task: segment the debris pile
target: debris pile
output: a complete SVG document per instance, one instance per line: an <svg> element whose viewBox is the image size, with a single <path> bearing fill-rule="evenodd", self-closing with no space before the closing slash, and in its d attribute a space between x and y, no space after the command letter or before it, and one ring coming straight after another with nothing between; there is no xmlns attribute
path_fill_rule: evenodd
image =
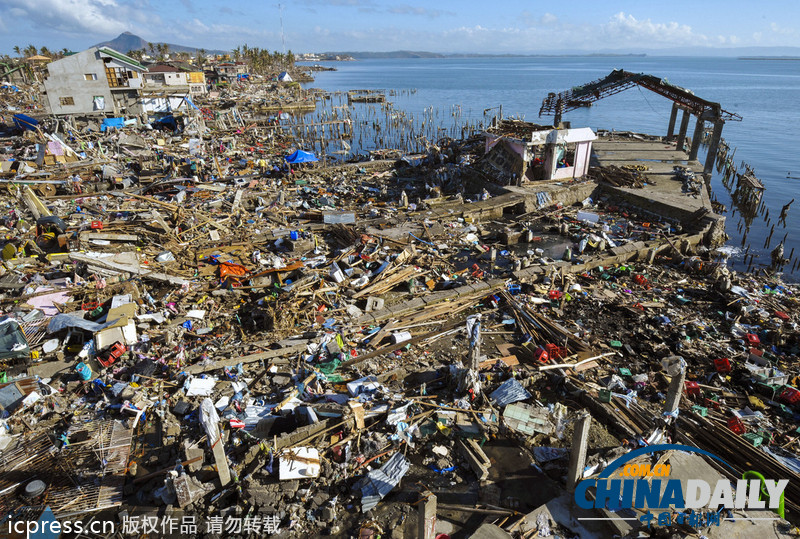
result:
<svg viewBox="0 0 800 539"><path fill-rule="evenodd" d="M150 121L131 117L115 128L90 119L32 119L2 139L3 262L0 278L0 358L4 364L0 386L0 508L11 521L48 506L56 518L105 516L122 523L168 508L195 518L200 531L212 529L220 518L245 520L252 528L229 533L258 536L267 526L284 536L433 537L462 530L483 537L636 535L649 529L640 519L649 509L635 509L626 524L570 519L574 485L636 448L661 443L684 443L720 456L731 466L710 471L729 480L753 470L788 482L784 516L794 522L800 512L796 443L800 342L797 287L772 276L745 276L728 270L706 240L715 225L707 214L684 220L614 198L598 184L645 188L653 182L639 168L601 167L581 182L528 184L528 194L504 190L471 165L483 157L477 138L447 142L424 155L356 163L322 160L297 144L278 116L265 125L243 121L279 99L266 89L246 100L211 97L198 110ZM355 91L351 101L381 101L385 94ZM688 454L667 452L651 464L676 463ZM744 523L724 522L730 532Z"/></svg>
<svg viewBox="0 0 800 539"><path fill-rule="evenodd" d="M650 168L642 165L635 166L631 165L624 165L620 167L612 165L604 167L594 167L589 170L589 174L598 181L606 182L616 187L625 187L642 188L649 183L654 183L648 175L643 173Z"/></svg>

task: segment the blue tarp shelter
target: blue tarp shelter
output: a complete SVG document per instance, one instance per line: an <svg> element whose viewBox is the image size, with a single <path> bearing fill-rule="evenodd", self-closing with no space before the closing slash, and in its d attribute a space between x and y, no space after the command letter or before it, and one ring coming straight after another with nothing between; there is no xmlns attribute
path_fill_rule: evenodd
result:
<svg viewBox="0 0 800 539"><path fill-rule="evenodd" d="M165 126L169 128L170 130L174 131L178 128L176 120L173 115L169 115L161 118L152 122L153 127L160 127Z"/></svg>
<svg viewBox="0 0 800 539"><path fill-rule="evenodd" d="M285 157L285 161L291 164L311 162L316 162L318 160L314 153L298 150L293 153Z"/></svg>
<svg viewBox="0 0 800 539"><path fill-rule="evenodd" d="M125 121L123 117L116 117L114 118L107 118L102 121L100 128L101 132L105 132L109 128L115 128L119 129L124 127L124 121Z"/></svg>
<svg viewBox="0 0 800 539"><path fill-rule="evenodd" d="M23 130L28 130L35 131L39 123L36 119L23 114L17 114L13 116L13 122L16 127Z"/></svg>

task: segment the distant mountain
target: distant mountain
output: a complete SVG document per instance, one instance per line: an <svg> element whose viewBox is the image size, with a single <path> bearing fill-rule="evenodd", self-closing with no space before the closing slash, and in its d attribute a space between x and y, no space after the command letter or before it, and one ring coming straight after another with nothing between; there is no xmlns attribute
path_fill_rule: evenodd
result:
<svg viewBox="0 0 800 539"><path fill-rule="evenodd" d="M136 35L129 32L124 32L112 40L103 42L94 45L100 47L109 47L120 52L125 53L132 50L144 49L149 53L148 44L149 42ZM194 54L199 48L173 44L167 44L170 52L186 52ZM206 49L207 54L225 54L229 51ZM164 42L153 42L154 46Z"/></svg>

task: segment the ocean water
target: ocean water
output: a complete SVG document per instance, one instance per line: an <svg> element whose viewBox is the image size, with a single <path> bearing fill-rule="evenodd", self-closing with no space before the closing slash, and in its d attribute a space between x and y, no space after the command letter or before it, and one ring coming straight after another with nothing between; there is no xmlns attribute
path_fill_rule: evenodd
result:
<svg viewBox="0 0 800 539"><path fill-rule="evenodd" d="M655 75L694 92L699 97L720 103L723 109L742 115L742 122L726 122L722 136L736 150L735 159L738 166L743 161L751 165L766 187L762 211L746 226L717 173L712 179L712 190L717 199L727 207L727 229L731 254L730 263L738 270L747 269L744 252L756 255L754 267L768 265L772 248L786 236L785 251L787 258L794 248L796 258L800 258L800 199L789 210L785 225L777 223L782 206L800 193L800 153L797 146L800 133L800 61L782 60L749 60L728 58L653 57L567 57L557 58L388 59L324 63L338 69L332 72L317 72L312 86L329 91L345 91L353 89L375 89L396 90L386 98L398 110L406 111L421 121L441 124L444 134L456 133L454 126L465 123L476 125L490 121L502 105L503 117L517 117L548 125L553 117L538 117L539 106L549 92L559 92L602 77L618 68ZM637 87L601 100L591 107L568 112L563 116L575 127L666 134L672 102L647 90ZM363 117L381 118L376 105L351 105L364 108ZM373 149L377 140L358 140L362 149ZM769 247L763 246L774 224L774 230ZM790 263L784 270L789 278ZM693 120L687 134L692 136ZM791 278L796 279L800 274L798 269Z"/></svg>

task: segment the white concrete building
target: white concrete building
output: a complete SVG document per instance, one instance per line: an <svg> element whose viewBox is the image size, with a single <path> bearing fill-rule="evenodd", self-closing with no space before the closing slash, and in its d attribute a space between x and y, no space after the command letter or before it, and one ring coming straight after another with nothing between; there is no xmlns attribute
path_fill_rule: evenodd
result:
<svg viewBox="0 0 800 539"><path fill-rule="evenodd" d="M186 107L191 107L190 102L194 96L205 94L207 90L204 73L200 71L191 71L167 64L159 64L154 66L150 66L148 72L144 76L145 84L142 103L146 112L153 113L166 113L179 111Z"/></svg>
<svg viewBox="0 0 800 539"><path fill-rule="evenodd" d="M47 76L44 81L44 93L49 105L50 112L55 115L76 114L137 115L143 112L140 99L143 82L142 75L147 72L147 68L132 58L107 47L93 47L84 51L63 58L47 64Z"/></svg>

